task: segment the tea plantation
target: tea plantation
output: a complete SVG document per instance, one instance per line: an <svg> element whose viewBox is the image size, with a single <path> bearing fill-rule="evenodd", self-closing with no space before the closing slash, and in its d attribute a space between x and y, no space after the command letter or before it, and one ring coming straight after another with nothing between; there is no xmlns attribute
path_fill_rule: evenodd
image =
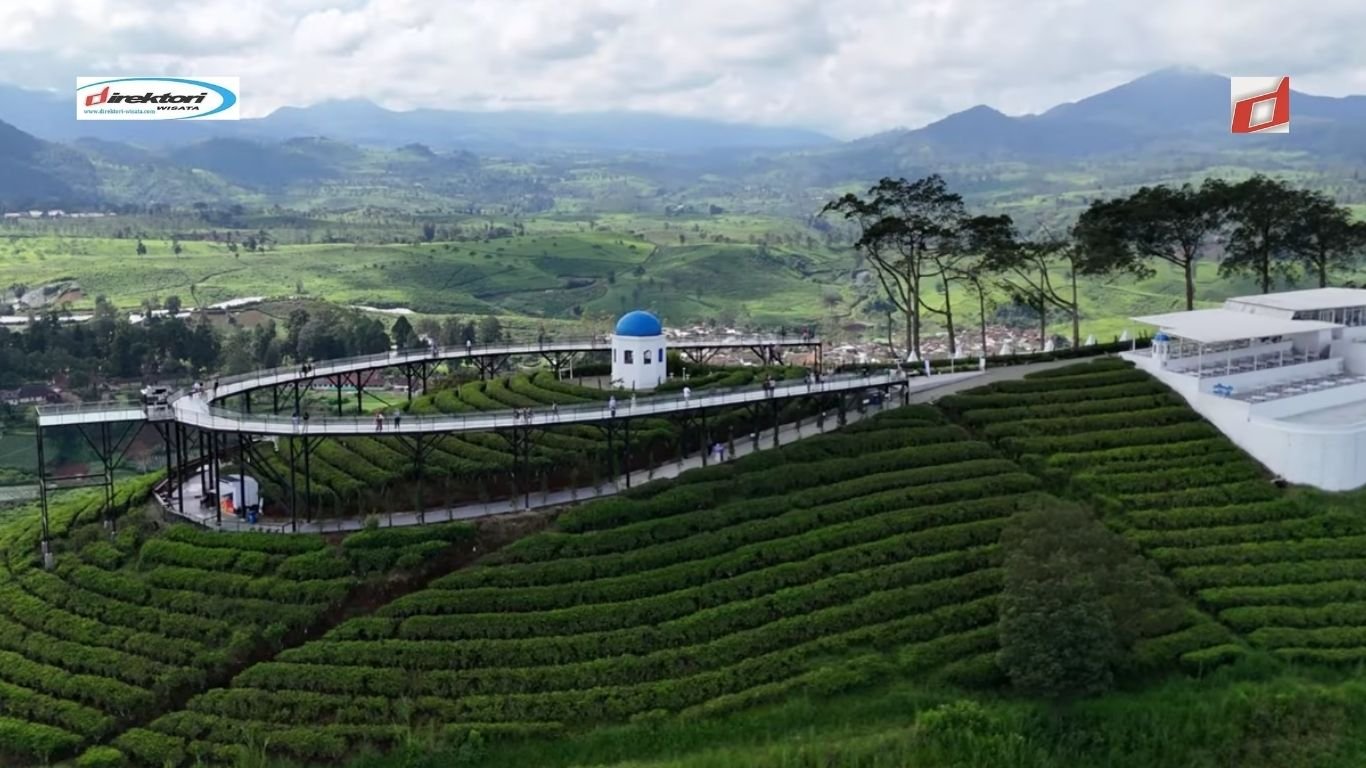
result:
<svg viewBox="0 0 1366 768"><path fill-rule="evenodd" d="M311 457L312 505L326 512L371 511L415 507L412 489L416 469L411 450L394 438L376 436L323 440ZM404 404L404 411L415 414L457 413L522 408L542 409L606 401L614 394L624 401L628 393L589 388L558 380L549 372L513 374L436 391ZM508 475L514 464L514 451L506 436L494 433L467 433L441 437L426 458L424 473L431 499L450 503L509 494ZM546 488L588 484L610 476L613 466L604 429L583 423L533 432L530 470ZM664 419L636 419L632 425L631 467L656 464L683 451L694 452L702 445L701 438ZM693 389L745 386L766 375L782 378L802 375L802 368L750 368L709 370L700 366L703 373L688 380ZM742 409L714 415L709 421L711 435L723 437L729 432L747 434L753 426ZM288 438L267 459L281 477L288 476ZM289 492L268 478L262 478L263 492L270 498L289 498ZM800 405L788 404L781 415L784 421L802 414ZM619 471L627 459L618 436L616 466ZM682 380L668 382L681 389Z"/></svg>
<svg viewBox="0 0 1366 768"><path fill-rule="evenodd" d="M1351 726L1366 708L1366 688L1351 681L1366 646L1366 526L1352 509L1357 496L1282 488L1165 387L1116 359L1053 369L884 413L854 425L572 508L543 530L494 547L468 524L366 531L341 539L215 533L153 523L137 512L152 479L120 490L116 536L99 526L100 499L71 495L54 509L59 567L41 570L31 514L0 527L0 750L14 765L68 758L83 766L356 764L373 768L451 765L788 766L969 765L1064 766L1345 766L1366 753L1366 737ZM1074 649L1078 631L1054 616L1105 620L1114 637L1100 696L1042 694L1019 660L1076 664L1039 643ZM475 384L418 399L411 409L449 411L602 397L539 375ZM401 477L375 439L337 441L337 474L367 484L348 460ZM567 428L540 444L548 468L586 450L596 438ZM448 438L451 461L483 437ZM1051 518L1074 530L1030 530Z"/></svg>
<svg viewBox="0 0 1366 768"><path fill-rule="evenodd" d="M100 521L103 497L91 493L53 505L58 568L46 572L33 555L39 537L29 516L3 530L4 571L0 573L0 751L22 765L74 753L82 746L111 738L132 724L144 722L256 660L302 640L378 574L415 566L450 544L471 539L472 527L457 524L423 529L364 532L348 538L342 548L330 547L322 538L212 533L181 525L157 532L144 517L125 515L111 538ZM117 513L138 507L150 492L153 477L122 488Z"/></svg>
<svg viewBox="0 0 1366 768"><path fill-rule="evenodd" d="M962 422L1079 496L1092 499L1110 523L1159 564L1213 616L1252 646L1291 661L1354 665L1366 658L1366 519L1353 496L1278 488L1258 465L1141 372L1106 362L1063 369L996 386L990 392L949 398L942 404ZM1201 659L1242 654L1242 646L1219 644L1197 652Z"/></svg>

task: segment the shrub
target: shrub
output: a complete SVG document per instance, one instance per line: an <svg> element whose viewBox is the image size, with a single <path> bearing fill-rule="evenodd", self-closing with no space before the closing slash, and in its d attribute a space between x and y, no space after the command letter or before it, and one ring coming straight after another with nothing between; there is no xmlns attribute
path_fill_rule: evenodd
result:
<svg viewBox="0 0 1366 768"><path fill-rule="evenodd" d="M118 749L108 746L96 746L88 749L77 759L76 764L77 768L120 768L125 764L124 755Z"/></svg>

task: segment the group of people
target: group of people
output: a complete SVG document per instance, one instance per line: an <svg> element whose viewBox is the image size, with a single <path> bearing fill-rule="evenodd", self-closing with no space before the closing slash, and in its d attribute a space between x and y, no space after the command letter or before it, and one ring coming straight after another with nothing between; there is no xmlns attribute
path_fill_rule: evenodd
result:
<svg viewBox="0 0 1366 768"><path fill-rule="evenodd" d="M196 396L201 396L205 394L207 390L202 382L196 381L192 386L191 393ZM213 397L216 398L219 386L219 381L216 379L212 381L211 389Z"/></svg>
<svg viewBox="0 0 1366 768"><path fill-rule="evenodd" d="M376 412L375 419L376 432L382 432L384 427L385 419L384 412ZM394 429L397 430L401 426L402 412L397 410L394 415L392 420Z"/></svg>

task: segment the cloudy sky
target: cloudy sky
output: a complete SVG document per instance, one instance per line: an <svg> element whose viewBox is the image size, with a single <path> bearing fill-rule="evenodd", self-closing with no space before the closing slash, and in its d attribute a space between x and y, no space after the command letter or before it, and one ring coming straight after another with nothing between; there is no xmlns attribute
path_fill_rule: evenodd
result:
<svg viewBox="0 0 1366 768"><path fill-rule="evenodd" d="M1162 66L1187 65L1231 75L1292 75L1297 90L1332 95L1366 92L1366 55L1359 48L1366 21L1366 3L1359 0L710 0L31 0L0 0L0 80L31 88L70 89L75 75L240 75L245 117L260 116L282 105L303 105L330 98L363 97L395 109L429 106L460 109L639 110L814 128L845 138L900 126L913 127L982 102L1016 115L1095 93Z"/></svg>

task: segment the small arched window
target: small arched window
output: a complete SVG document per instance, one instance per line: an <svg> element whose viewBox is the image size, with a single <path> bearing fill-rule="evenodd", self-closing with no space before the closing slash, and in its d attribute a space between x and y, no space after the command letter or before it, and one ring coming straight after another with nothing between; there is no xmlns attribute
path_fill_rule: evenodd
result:
<svg viewBox="0 0 1366 768"><path fill-rule="evenodd" d="M648 365L652 364L651 350L645 349L643 355L643 364Z"/></svg>
<svg viewBox="0 0 1366 768"><path fill-rule="evenodd" d="M628 365L633 364L633 350L623 350L623 356L624 354L623 362Z"/></svg>

